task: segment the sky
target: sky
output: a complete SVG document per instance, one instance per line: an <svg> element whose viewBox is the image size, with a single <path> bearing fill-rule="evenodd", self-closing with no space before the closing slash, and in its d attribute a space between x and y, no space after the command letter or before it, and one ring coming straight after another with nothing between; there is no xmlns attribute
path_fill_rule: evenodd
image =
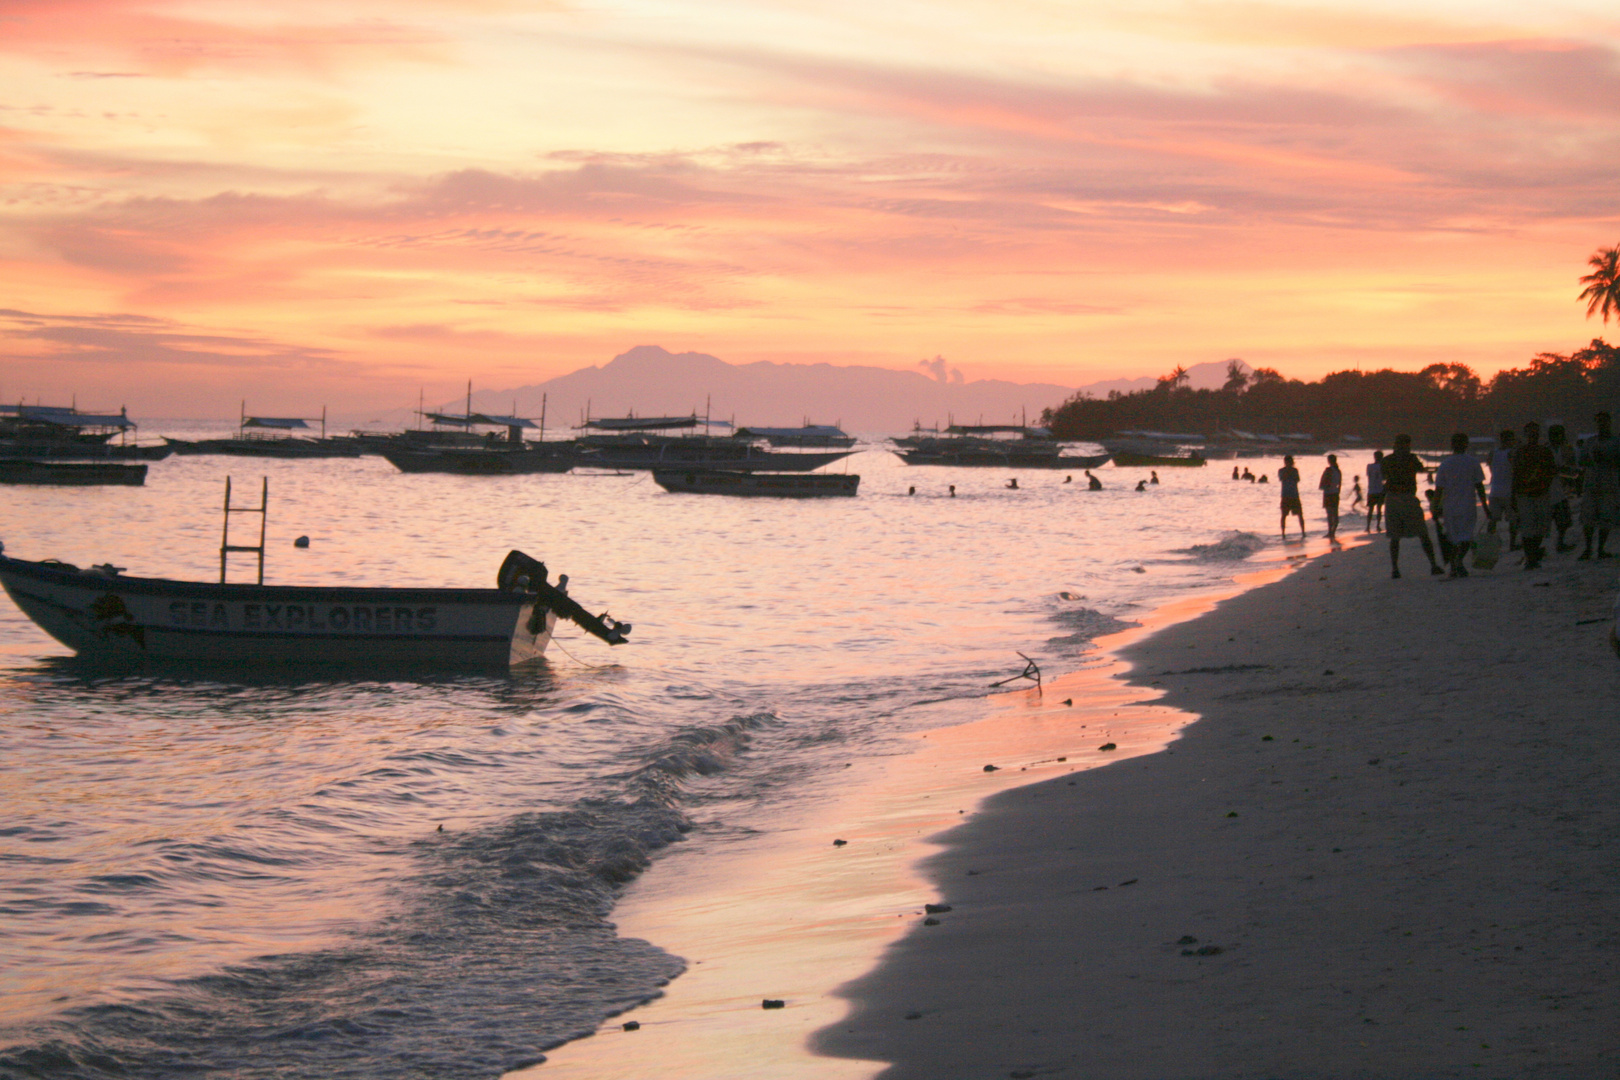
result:
<svg viewBox="0 0 1620 1080"><path fill-rule="evenodd" d="M129 408L134 415L195 416L381 408L542 381L649 343L729 360L917 367L938 355L966 376L1076 385L1234 357L1307 379L1335 370L1465 362L1484 375L1605 333L1576 298L1589 255L1620 242L1620 7L1603 2L1158 0L867 0L0 0L0 399Z"/></svg>

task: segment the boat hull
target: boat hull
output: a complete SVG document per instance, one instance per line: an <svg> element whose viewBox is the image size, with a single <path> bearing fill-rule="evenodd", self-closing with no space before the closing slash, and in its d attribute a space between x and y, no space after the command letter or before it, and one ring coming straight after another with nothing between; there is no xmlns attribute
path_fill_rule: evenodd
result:
<svg viewBox="0 0 1620 1080"><path fill-rule="evenodd" d="M219 585L133 577L0 557L0 582L19 608L51 636L88 660L125 664L149 661L231 665L350 666L420 668L503 668L542 656L555 626L557 614L542 607L542 617L534 620L535 596L492 589L413 589Z"/></svg>
<svg viewBox="0 0 1620 1080"><path fill-rule="evenodd" d="M850 456L855 451L845 450L814 452L782 452L768 451L746 444L720 448L698 446L686 447L673 440L669 444L644 447L599 446L582 451L574 463L581 467L629 470L694 470L740 472L766 471L780 473L807 473Z"/></svg>
<svg viewBox="0 0 1620 1080"><path fill-rule="evenodd" d="M0 461L0 483L67 486L122 485L137 486L144 485L147 473L147 465L131 465L103 462L66 462L54 460L13 459Z"/></svg>
<svg viewBox="0 0 1620 1080"><path fill-rule="evenodd" d="M183 440L164 436L166 443L177 453L183 455L217 455L295 459L318 458L349 458L362 456L362 449L358 444L342 441L293 438Z"/></svg>
<svg viewBox="0 0 1620 1080"><path fill-rule="evenodd" d="M806 498L823 497L854 497L857 493L860 477L854 474L775 474L711 470L654 469L652 473L655 483L673 493L714 494L744 497Z"/></svg>
<svg viewBox="0 0 1620 1080"><path fill-rule="evenodd" d="M908 465L921 466L986 467L996 468L1084 469L1101 467L1109 461L1111 455L1062 455L1033 452L1009 452L1003 453L980 450L953 451L949 450L915 449L895 451Z"/></svg>
<svg viewBox="0 0 1620 1080"><path fill-rule="evenodd" d="M1200 467L1206 464L1207 459L1199 455L1181 456L1164 456L1129 453L1117 453L1113 455L1113 463L1118 467Z"/></svg>
<svg viewBox="0 0 1620 1080"><path fill-rule="evenodd" d="M463 448L415 449L389 447L374 451L402 471L414 473L448 473L462 475L506 475L540 473L566 473L575 465L575 457L567 451L557 452L533 449L523 450L498 450Z"/></svg>

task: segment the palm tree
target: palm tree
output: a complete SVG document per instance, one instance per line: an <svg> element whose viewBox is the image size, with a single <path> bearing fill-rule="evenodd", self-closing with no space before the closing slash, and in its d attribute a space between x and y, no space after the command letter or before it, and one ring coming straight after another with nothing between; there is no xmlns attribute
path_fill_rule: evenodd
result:
<svg viewBox="0 0 1620 1080"><path fill-rule="evenodd" d="M1600 249L1589 258L1589 264L1593 269L1593 273L1581 277L1580 281L1587 286L1578 299L1588 300L1587 317L1601 310L1604 323L1608 322L1611 312L1620 323L1620 245L1607 249Z"/></svg>

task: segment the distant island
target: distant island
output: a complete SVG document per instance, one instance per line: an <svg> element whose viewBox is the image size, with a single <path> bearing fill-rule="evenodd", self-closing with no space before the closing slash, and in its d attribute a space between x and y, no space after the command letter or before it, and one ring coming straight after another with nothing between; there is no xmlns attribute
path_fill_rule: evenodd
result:
<svg viewBox="0 0 1620 1080"><path fill-rule="evenodd" d="M1568 354L1538 353L1525 367L1502 370L1486 382L1464 364L1433 364L1415 373L1390 370L1335 372L1315 382L1288 379L1269 367L1250 371L1234 360L1218 388L1195 388L1182 368L1160 377L1151 388L1096 396L1081 391L1043 414L1043 420L1060 439L1093 440L1122 430L1141 429L1214 435L1235 430L1274 435L1302 433L1321 438L1355 437L1384 443L1401 431L1426 444L1440 444L1455 430L1483 436L1533 420L1568 423L1572 435L1589 430L1594 412L1620 406L1620 349L1595 338L1587 347Z"/></svg>
<svg viewBox="0 0 1620 1080"><path fill-rule="evenodd" d="M641 345L620 354L604 365L587 367L547 381L511 389L474 391L473 410L538 418L544 400L550 428L576 425L588 410L595 417L704 414L745 425L796 426L804 422L837 424L854 433L890 433L951 423L1038 423L1040 416L1077 394L1103 395L1154 387L1153 377L1102 382L1080 387L998 380L967 380L941 357L920 361L915 372L867 366L762 362L734 365L711 355L695 352L673 353L657 345ZM1217 387L1225 377L1226 364L1206 362L1187 369L1187 386ZM446 411L461 412L464 401L445 404Z"/></svg>

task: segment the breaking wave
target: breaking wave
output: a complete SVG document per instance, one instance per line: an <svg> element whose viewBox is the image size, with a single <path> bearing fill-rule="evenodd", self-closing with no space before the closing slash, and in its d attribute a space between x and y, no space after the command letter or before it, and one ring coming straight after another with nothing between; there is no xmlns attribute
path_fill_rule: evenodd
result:
<svg viewBox="0 0 1620 1080"><path fill-rule="evenodd" d="M1195 545L1182 549L1177 549L1176 553L1189 556L1191 561L1203 563L1234 562L1244 560L1267 547L1270 542L1255 533L1243 531L1230 531L1222 535L1220 539L1212 543Z"/></svg>

